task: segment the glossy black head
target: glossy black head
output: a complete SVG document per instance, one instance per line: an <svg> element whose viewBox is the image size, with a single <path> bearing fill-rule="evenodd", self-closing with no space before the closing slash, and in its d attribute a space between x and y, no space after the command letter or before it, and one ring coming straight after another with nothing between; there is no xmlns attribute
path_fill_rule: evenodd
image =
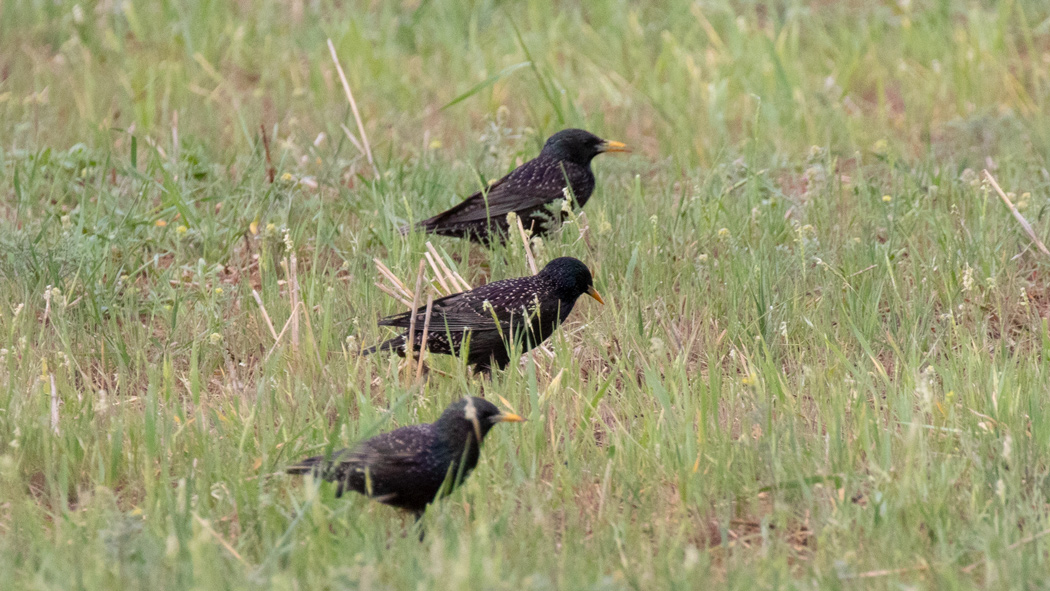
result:
<svg viewBox="0 0 1050 591"><path fill-rule="evenodd" d="M583 294L588 294L599 302L604 303L600 296L593 286L593 279L590 271L584 263L572 257L560 257L551 261L542 269L538 275L548 278L555 286L555 294L562 302L573 303Z"/></svg>
<svg viewBox="0 0 1050 591"><path fill-rule="evenodd" d="M478 441L482 441L492 427L501 422L520 422L524 420L516 414L502 412L492 403L482 398L476 397L465 397L448 406L436 423L439 433L457 442L465 442L469 438Z"/></svg>
<svg viewBox="0 0 1050 591"><path fill-rule="evenodd" d="M595 135L580 129L565 129L553 135L547 140L541 153L558 160L564 160L587 166L596 155L608 151L625 151L626 146L619 142L604 140Z"/></svg>

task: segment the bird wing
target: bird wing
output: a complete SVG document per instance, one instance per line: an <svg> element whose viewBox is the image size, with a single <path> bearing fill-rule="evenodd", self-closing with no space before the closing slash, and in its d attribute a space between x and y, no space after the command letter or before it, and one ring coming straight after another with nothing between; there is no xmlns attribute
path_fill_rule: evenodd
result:
<svg viewBox="0 0 1050 591"><path fill-rule="evenodd" d="M401 471L414 466L418 463L421 456L433 443L434 435L430 425L423 424L402 427L389 432L383 433L362 442L352 449L344 450L333 457L333 464L344 468L371 469L375 475L378 471L390 469Z"/></svg>
<svg viewBox="0 0 1050 591"><path fill-rule="evenodd" d="M472 195L459 204L421 223L425 227L498 219L513 211L521 211L543 205L564 196L564 190L566 186L566 173L560 165L540 166L537 160L533 160L516 169L486 189Z"/></svg>
<svg viewBox="0 0 1050 591"><path fill-rule="evenodd" d="M505 329L511 326L514 316L520 318L524 309L531 309L536 299L535 291L532 287L531 276L493 282L472 290L444 297L433 302L430 324L431 332L459 332L483 330ZM379 320L379 324L407 329L411 326L412 315L409 311ZM417 330L421 331L426 319L426 307L420 307L415 312Z"/></svg>

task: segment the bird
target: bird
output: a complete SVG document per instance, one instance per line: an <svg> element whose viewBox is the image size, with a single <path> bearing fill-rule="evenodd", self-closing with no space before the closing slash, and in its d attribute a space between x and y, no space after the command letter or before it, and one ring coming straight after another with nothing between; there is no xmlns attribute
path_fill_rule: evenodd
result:
<svg viewBox="0 0 1050 591"><path fill-rule="evenodd" d="M295 475L312 474L326 481L337 483L336 498L349 489L380 502L413 513L418 521L429 504L439 497L449 494L464 481L478 463L481 444L492 427L501 422L521 422L526 420L514 413L500 411L494 404L480 397L465 397L447 406L436 422L405 426L370 438L353 447L337 451L328 456L314 456L286 468L287 473Z"/></svg>
<svg viewBox="0 0 1050 591"><path fill-rule="evenodd" d="M493 364L502 370L510 361L509 352L512 344L520 344L525 352L544 342L568 316L580 295L587 294L603 305L604 301L594 287L591 272L583 262L571 257L562 257L551 260L537 275L495 281L474 289L434 300L425 345L429 352L456 355L465 350L466 361L479 373L490 373ZM382 318L378 324L403 329L404 333L363 351L362 356L380 351L392 350L405 355L409 332L415 315L414 351L420 351L426 323L426 307Z"/></svg>
<svg viewBox="0 0 1050 591"><path fill-rule="evenodd" d="M590 198L595 186L595 178L590 167L591 160L600 153L628 151L627 146L621 142L606 140L582 129L564 129L548 138L538 157L523 164L485 189L474 194L450 209L418 223L414 227L435 234L469 239L483 245L506 241L509 229L508 214L513 212L519 216L524 228L532 230L534 236L546 235L563 221L564 215L548 210L554 200L571 198L576 207L582 208ZM401 227L402 234L407 234L412 226Z"/></svg>

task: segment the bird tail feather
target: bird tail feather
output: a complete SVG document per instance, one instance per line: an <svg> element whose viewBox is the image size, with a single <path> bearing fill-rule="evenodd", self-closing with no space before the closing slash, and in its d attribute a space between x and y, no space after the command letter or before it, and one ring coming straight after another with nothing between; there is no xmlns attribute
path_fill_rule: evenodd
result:
<svg viewBox="0 0 1050 591"><path fill-rule="evenodd" d="M319 474L325 458L324 456L315 456L313 457L307 458L296 464L290 466L286 468L286 473L294 475Z"/></svg>
<svg viewBox="0 0 1050 591"><path fill-rule="evenodd" d="M396 350L404 346L404 337L399 336L383 342L375 346L362 350L361 356L367 356L382 351L389 351Z"/></svg>
<svg viewBox="0 0 1050 591"><path fill-rule="evenodd" d="M437 221L441 219L444 214L438 214L438 215L421 221L404 225L399 228L400 235L407 235L414 229L418 229L425 232L428 232L434 229Z"/></svg>

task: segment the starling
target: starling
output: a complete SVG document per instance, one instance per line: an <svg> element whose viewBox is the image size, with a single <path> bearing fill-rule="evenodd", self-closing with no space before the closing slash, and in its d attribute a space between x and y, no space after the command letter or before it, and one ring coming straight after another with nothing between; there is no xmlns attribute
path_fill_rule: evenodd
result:
<svg viewBox="0 0 1050 591"><path fill-rule="evenodd" d="M459 355L462 348L466 350L466 360L480 372L489 372L493 363L501 370L510 362L509 352L512 343L520 344L526 352L546 340L569 315L577 299L585 293L604 304L594 287L591 273L584 263L570 256L551 260L537 275L493 282L469 291L450 295L433 301L429 330L426 339L426 349L432 353ZM379 325L404 329L404 333L362 352L366 355L385 350L394 350L404 355L413 313L405 312L381 319ZM415 311L414 351L420 350L426 318L426 307L421 307Z"/></svg>
<svg viewBox="0 0 1050 591"><path fill-rule="evenodd" d="M483 398L466 397L449 405L436 422L402 427L361 442L356 447L335 452L330 456L314 456L286 469L289 474L313 474L331 482L338 482L336 496L341 497L345 490L352 490L385 504L412 512L419 519L427 506L438 497L447 495L470 474L478 462L481 443L493 425L502 422L520 422L526 420L515 414L502 412L494 405Z"/></svg>
<svg viewBox="0 0 1050 591"><path fill-rule="evenodd" d="M570 190L576 206L582 208L591 196L595 185L595 178L590 168L590 162L597 155L604 152L625 152L627 147L623 143L605 140L581 129L565 129L550 137L537 157L519 167L487 188L469 197L453 208L416 224L422 230L442 235L466 238L485 245L506 240L508 230L507 213L514 212L519 216L524 227L532 230L534 235L543 236L562 222L562 216L548 208L556 200L566 198ZM402 227L402 233L407 233L410 227Z"/></svg>

